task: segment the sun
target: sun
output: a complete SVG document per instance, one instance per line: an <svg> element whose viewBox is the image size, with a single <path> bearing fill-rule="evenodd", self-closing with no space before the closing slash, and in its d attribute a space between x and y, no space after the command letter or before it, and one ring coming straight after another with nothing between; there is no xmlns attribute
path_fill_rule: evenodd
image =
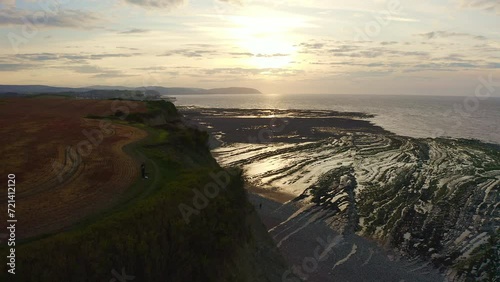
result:
<svg viewBox="0 0 500 282"><path fill-rule="evenodd" d="M250 38L240 44L244 49L253 54L253 56L248 59L248 63L259 68L281 68L285 67L291 63L295 54L295 49L291 43L282 38L263 36L265 37Z"/></svg>
<svg viewBox="0 0 500 282"><path fill-rule="evenodd" d="M259 68L284 68L294 61L297 49L294 45L291 35L291 29L297 24L293 19L258 17L233 17L231 21L237 25L233 32L233 37L236 37L239 47L244 51L252 55L247 60L247 64Z"/></svg>

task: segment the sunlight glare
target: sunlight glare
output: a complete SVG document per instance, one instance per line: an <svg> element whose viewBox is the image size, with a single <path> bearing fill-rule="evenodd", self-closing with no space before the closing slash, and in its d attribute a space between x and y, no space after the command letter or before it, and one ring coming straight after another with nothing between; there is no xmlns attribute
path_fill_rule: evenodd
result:
<svg viewBox="0 0 500 282"><path fill-rule="evenodd" d="M248 64L260 68L283 68L290 64L293 60L297 49L294 45L291 36L292 29L303 25L302 21L296 19L288 18L252 17L233 16L230 20L237 26L233 31L233 37L237 38L240 46L245 51L254 54L248 59Z"/></svg>

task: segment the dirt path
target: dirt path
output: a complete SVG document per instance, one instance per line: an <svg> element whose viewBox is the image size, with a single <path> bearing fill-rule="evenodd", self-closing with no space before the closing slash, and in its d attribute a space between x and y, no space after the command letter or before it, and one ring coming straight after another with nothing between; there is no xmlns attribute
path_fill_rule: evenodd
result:
<svg viewBox="0 0 500 282"><path fill-rule="evenodd" d="M140 163L122 150L125 145L144 139L147 135L145 131L124 125L116 125L116 134L123 137L122 133L129 137L115 141L110 148L96 149L95 155L90 155L82 160L72 174L68 175L64 182L48 182L54 186L44 185L42 190L37 189L18 198L19 208L23 223L20 227L19 238L22 239L56 231L76 223L90 215L95 214L114 206L120 204L121 198L139 177L139 169ZM109 169L105 171L100 171L105 165Z"/></svg>

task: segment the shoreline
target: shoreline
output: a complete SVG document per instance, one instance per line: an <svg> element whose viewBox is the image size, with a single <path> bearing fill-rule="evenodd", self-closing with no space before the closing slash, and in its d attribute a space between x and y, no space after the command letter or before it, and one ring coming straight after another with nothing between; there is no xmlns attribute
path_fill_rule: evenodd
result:
<svg viewBox="0 0 500 282"><path fill-rule="evenodd" d="M188 124L195 124L200 129L208 132L213 136L218 136L220 143L279 143L298 143L321 140L331 137L337 138L342 135L360 133L391 135L395 134L375 124L370 120L373 116L365 113L310 110L275 110L245 109L203 108L181 108L181 112Z"/></svg>
<svg viewBox="0 0 500 282"><path fill-rule="evenodd" d="M342 125L343 122L347 124L346 128L339 127L346 132L350 132L382 133L421 140L432 139L475 140L485 144L489 144L500 146L500 135L492 136L478 136L473 132L468 132L468 134L457 134L457 132L444 132L438 135L434 130L436 126L433 123L431 128L425 128L417 127L409 131L404 128L402 132L400 128L394 128L380 121L384 115L378 112L356 111L345 111L322 109L287 109L281 108L277 109L261 108L248 108L220 107L193 105L186 104L179 106L180 111L184 113L189 118L193 117L202 123L201 125L203 129L210 132L213 128L206 128L203 124L208 124L214 121L215 128L223 122L215 119L239 119L243 118L260 119L270 118L270 120L278 120L290 118L296 120L321 117L320 119L329 118L333 120L338 119L333 125ZM436 127L439 129L453 127L453 124L448 124L444 120L442 125ZM282 138L278 138L272 142L288 142L297 140L289 140ZM368 124L368 126L358 126L363 123L348 124L354 121L360 121ZM231 127L223 124L222 127L226 129ZM238 142L248 142L248 140L241 140ZM264 125L269 127L269 121ZM239 141L230 140L234 143Z"/></svg>
<svg viewBox="0 0 500 282"><path fill-rule="evenodd" d="M289 271L305 280L315 282L354 281L391 281L428 282L445 281L443 275L436 269L425 262L407 258L377 241L354 234L342 234L333 229L324 222L316 222L317 214L306 212L298 214L300 208L288 202L284 204L251 191L260 191L254 187L248 190L249 201L253 204L258 215L266 227L270 235L289 265ZM321 252L322 258L316 258L315 252ZM304 267L305 263L312 263L315 267ZM287 277L285 272L282 277Z"/></svg>
<svg viewBox="0 0 500 282"><path fill-rule="evenodd" d="M276 191L276 189L272 189L261 187L258 186L247 182L245 182L245 189L249 192L253 194L258 195L267 199L272 200L278 203L282 204L286 204L296 198L296 196L292 195L292 194L280 191Z"/></svg>
<svg viewBox="0 0 500 282"><path fill-rule="evenodd" d="M433 198L437 191L446 192L439 184L422 189L420 180L429 177L436 183L450 179L464 179L463 171L467 172L467 179L478 179L477 194L485 193L486 197L474 197L474 203L447 193L441 196L454 200L454 204L444 210L450 215L459 207L466 206L472 208L484 204L486 209L494 208L491 204L495 197L485 189L494 184L490 178L495 177L500 182L498 145L472 140L441 138L416 138L387 133L366 122L327 117L317 118L288 118L289 123L275 125L273 118L253 118L243 117L221 110L208 112L206 116L190 114L194 121L201 123L200 129L206 128L218 142L213 156L224 166L239 166L244 168L250 182L245 185L249 195L277 244L293 266L297 265L307 254L302 245L308 245L314 249L314 239L321 234L349 237L348 241L353 247L352 252L362 252L361 258L371 257L370 249L389 254L380 256L375 264L389 264L395 260L403 260L408 268L397 263L393 264L394 269L380 274L383 281L392 271L404 281L441 281L445 278L436 267L442 267L438 260L426 259L435 254L434 245L445 246L436 254L445 257L457 248L455 242L466 226L459 224L475 212L462 213L460 218L440 217L442 209L448 207ZM414 228L425 220L438 222L435 226L453 224L457 225L457 229L444 233L439 241L429 232L423 233ZM410 203L404 212L392 212L408 199L421 202ZM340 257L328 263L334 268L347 257ZM322 277L312 281L331 281L328 270ZM356 265L350 265L344 277L348 280L353 279L347 273L355 270ZM451 171L446 168L460 164L465 170ZM465 182L456 181L447 184L459 189ZM467 152L473 150L474 154L457 154L457 146ZM375 273L379 271L370 262L366 267ZM369 239L356 234L360 227L363 231L359 234L370 235ZM482 235L477 231L468 241ZM289 202L301 195L305 195L297 202ZM481 160L493 160L485 166ZM407 189L393 189L394 184ZM454 271L455 267L445 267L448 271ZM358 246L370 246L361 251ZM318 123L325 127L318 131ZM377 221L385 215L386 221ZM433 229L440 234L443 230ZM398 228L391 228L397 222ZM360 278L370 280L371 276ZM413 273L416 277L407 276Z"/></svg>

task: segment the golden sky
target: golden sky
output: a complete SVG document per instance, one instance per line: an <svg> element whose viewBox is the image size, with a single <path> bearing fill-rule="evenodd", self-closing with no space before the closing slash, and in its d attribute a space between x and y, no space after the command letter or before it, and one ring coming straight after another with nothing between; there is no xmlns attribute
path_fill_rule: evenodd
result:
<svg viewBox="0 0 500 282"><path fill-rule="evenodd" d="M353 0L349 1L327 0L296 1L206 0L195 1L177 0L130 0L96 1L57 0L29 1L0 0L0 84L39 84L61 86L84 86L99 85L193 87L209 88L234 86L253 87L267 93L411 94L466 95L473 93L479 78L491 76L498 82L500 71L500 3L496 0L434 0L420 1L386 0Z"/></svg>

